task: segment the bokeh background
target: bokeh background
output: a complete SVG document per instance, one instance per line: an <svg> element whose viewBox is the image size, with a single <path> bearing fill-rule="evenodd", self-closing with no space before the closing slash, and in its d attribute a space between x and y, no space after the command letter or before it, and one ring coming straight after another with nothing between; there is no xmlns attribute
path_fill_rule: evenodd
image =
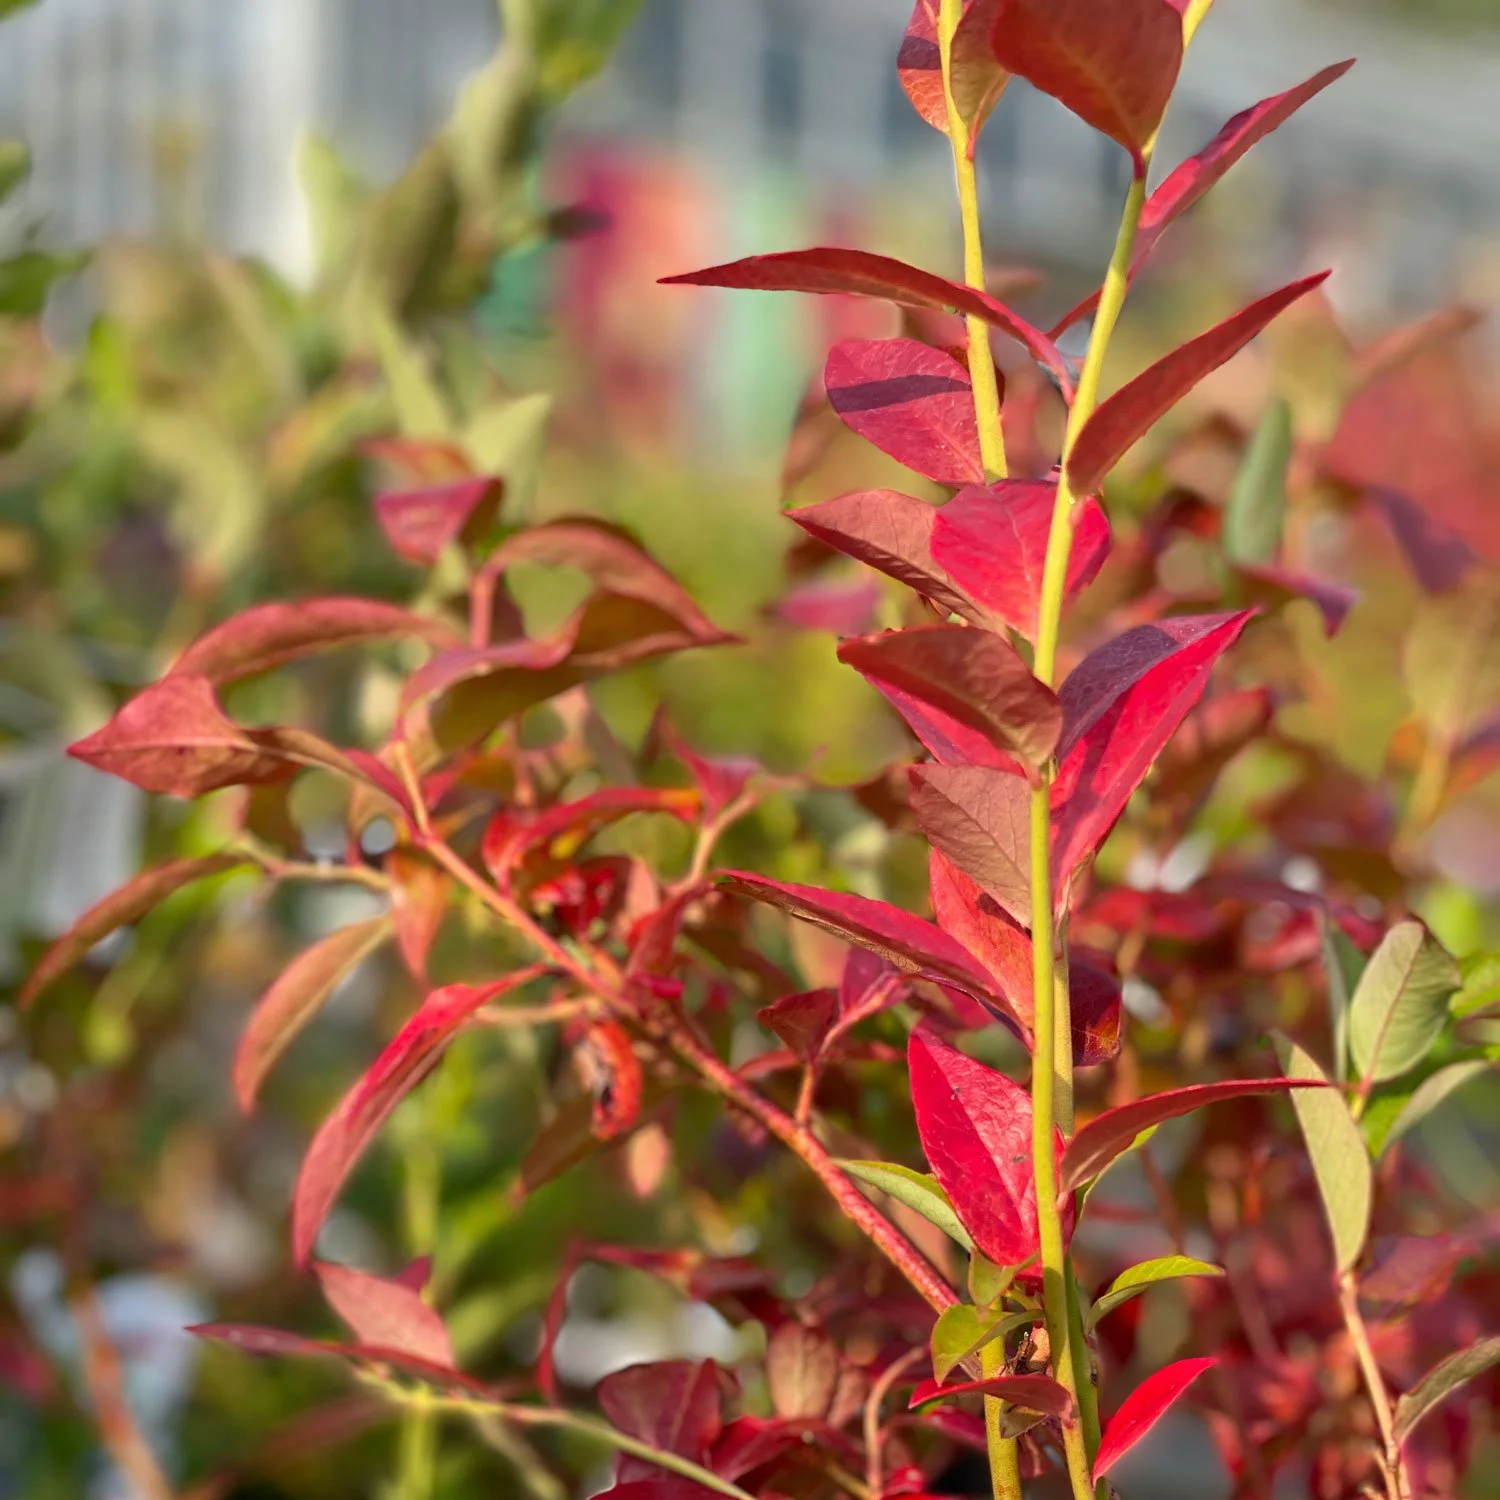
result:
<svg viewBox="0 0 1500 1500"><path fill-rule="evenodd" d="M328 311L347 214L385 200L396 225L428 212L425 150L500 45L504 7L489 0L40 0L0 24L0 136L26 142L32 167L0 207L6 263L0 282L0 977L13 984L44 941L152 856L209 846L220 829L211 813L160 808L60 756L225 602L358 587L409 593L367 524L369 485L352 447L389 417L363 384L368 340ZM893 68L908 0L643 0L610 60L529 137L504 187L520 201L601 210L608 230L577 238L503 233L473 280L470 314L435 303L449 376L478 390L498 370L487 441L537 515L583 508L627 521L748 647L631 676L611 710L638 731L662 699L696 743L848 787L901 753L901 736L820 635L766 620L787 586L784 505L815 494L784 483L784 448L804 392L832 338L894 329L887 312L839 302L660 289L656 277L748 253L830 241L864 245L951 273L959 263L946 144L911 111ZM0 1497L124 1494L67 1397L77 1346L48 1212L48 1163L88 1155L98 1186L88 1251L148 1429L179 1473L237 1465L309 1407L326 1419L253 1481L229 1478L217 1493L318 1496L376 1493L387 1435L338 1412L322 1375L210 1361L173 1330L226 1308L304 1327L319 1316L284 1264L285 1191L308 1126L409 994L393 974L360 972L257 1122L236 1120L224 1084L227 1051L249 1003L298 943L360 913L356 896L323 892L262 904L233 882L173 906L107 951L39 1029L0 1010L1 1267ZM1296 398L1304 433L1333 437L1339 417L1317 395L1345 357L1412 317L1453 304L1492 309L1500 294L1500 6L1493 0L1220 0L1192 47L1159 156L1174 162L1239 109L1349 55L1359 65L1238 168L1155 258L1121 334L1121 371L1255 289L1332 265L1327 304L1278 331L1204 398L1250 421L1267 388ZM459 1345L522 1361L584 1184L515 1204L484 1187L514 1175L547 1111L534 1053L473 1050L430 1089L414 1133L446 1131L460 1237L449 1280L472 1286ZM985 133L980 162L987 253L999 270L1036 271L1014 300L1043 326L1098 279L1127 179L1123 155L1019 82ZM1500 331L1492 317L1445 354L1411 429L1362 429L1348 463L1401 474L1482 551L1500 535L1494 382ZM621 1274L583 1280L560 1358L578 1385L634 1358L686 1351L731 1356L732 1332ZM1411 606L1409 583L1384 580L1319 663L1330 693L1300 726L1369 773L1408 706L1368 690L1395 648L1387 624ZM1495 937L1494 795L1435 833L1446 874L1422 893L1426 913L1458 947ZM901 887L914 854L871 853L860 822L832 792L797 874ZM335 1250L374 1263L399 1258L398 1191L372 1171L333 1230ZM713 1232L726 1250L778 1239L772 1203L733 1197ZM1476 1205L1500 1201L1500 1173L1456 1125L1449 1164ZM593 1233L658 1231L608 1167ZM361 722L348 680L311 677L276 690L282 718L342 691ZM818 495L894 472L851 452L821 472ZM1337 575L1344 537L1309 527L1298 546ZM484 1492L484 1461L454 1458L446 1495ZM1211 1455L1194 1452L1184 1496L1218 1493ZM474 1099L507 1100L502 1119L474 1120ZM336 1429L360 1458L327 1456ZM1429 440L1442 472L1418 473ZM407 284L402 315L426 316Z"/></svg>

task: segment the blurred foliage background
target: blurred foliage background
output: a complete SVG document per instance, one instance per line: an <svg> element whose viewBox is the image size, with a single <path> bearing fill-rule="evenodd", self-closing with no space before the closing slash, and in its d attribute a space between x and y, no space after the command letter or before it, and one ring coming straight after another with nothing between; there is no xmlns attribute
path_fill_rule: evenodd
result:
<svg viewBox="0 0 1500 1500"><path fill-rule="evenodd" d="M815 776L821 791L771 800L737 836L742 861L920 903L923 850L870 818L854 792L907 752L902 733L821 633L777 617L796 563L781 508L858 486L919 484L847 436L821 435L789 471L782 455L800 398L831 338L895 331L885 309L662 290L656 276L748 251L841 239L948 269L957 263L941 144L911 120L891 63L907 6L723 0L445 0L445 4L43 0L0 26L0 66L14 138L0 144L0 800L0 972L13 984L49 937L145 861L216 846L227 811L146 800L60 757L209 623L254 600L355 591L408 600L418 584L370 524L370 496L391 474L372 438L427 439L506 479L512 520L584 511L624 521L745 646L634 671L597 692L621 739L636 744L661 703L697 747ZM283 1253L288 1188L309 1129L416 997L395 964L366 965L278 1073L261 1114L238 1119L226 1085L227 1056L248 1005L302 942L364 912L359 890L297 890L266 901L234 877L174 897L22 1022L0 1009L0 1497L126 1494L94 1447L65 1287L82 1274L96 1284L146 1429L188 1495L389 1496L391 1429L331 1371L203 1354L176 1330L207 1315L317 1329L325 1315ZM1142 283L1111 379L1286 272L1334 263L1333 302L1296 316L1173 416L1169 441L1131 460L1111 501L1124 530L1174 482L1221 494L1268 392L1289 401L1300 438L1339 449L1338 475L1299 479L1287 535L1299 562L1362 590L1345 632L1325 643L1306 603L1287 607L1277 672L1297 690L1278 727L1359 778L1409 769L1401 644L1421 602L1387 533L1344 503L1360 483L1402 486L1491 560L1500 547L1493 327L1429 353L1405 389L1350 415L1341 398L1361 349L1412 312L1455 301L1485 305L1500 287L1500 182L1493 170L1500 57L1492 4L1221 3L1191 62L1169 141L1185 149L1242 106L1351 51L1369 60L1225 186ZM764 1254L793 1291L830 1265L817 1186L693 1101L635 1146L552 1181L548 1150L567 1137L551 1049L518 1032L469 1036L399 1117L331 1225L328 1252L390 1268L427 1240L418 1203L441 1203L436 1282L462 1357L488 1370L525 1367L565 1243L573 1235ZM1098 272L1125 168L1037 98L1021 95L990 130L984 187L991 259L1045 273L1022 305L1043 324ZM559 1361L578 1386L629 1360L688 1351L733 1359L737 1335L721 1319L624 1270L579 1277ZM1437 822L1415 905L1460 954L1500 943L1500 795L1492 776L1468 786ZM244 689L242 711L357 738L388 704L402 661L365 672L340 656ZM1271 752L1245 759L1193 829L1200 846L1240 838L1286 766ZM1491 1120L1444 1117L1441 1160L1454 1189L1480 1207L1500 1202ZM510 1493L502 1459L459 1442L443 1447L439 1495ZM307 845L337 837L337 811L308 786L291 812ZM888 1115L882 1155L911 1158L904 1104L875 1097L864 1119ZM794 959L815 983L833 957L803 931ZM455 978L485 940L451 931L443 937Z"/></svg>

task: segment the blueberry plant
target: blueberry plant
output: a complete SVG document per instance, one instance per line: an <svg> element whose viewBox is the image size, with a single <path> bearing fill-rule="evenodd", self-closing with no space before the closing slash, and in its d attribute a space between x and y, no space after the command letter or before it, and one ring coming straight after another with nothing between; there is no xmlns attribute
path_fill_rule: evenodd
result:
<svg viewBox="0 0 1500 1500"><path fill-rule="evenodd" d="M389 945L424 997L307 1143L291 1200L291 1251L349 1331L341 1341L235 1322L195 1330L254 1354L339 1360L403 1417L404 1497L422 1493L437 1434L466 1424L539 1497L566 1495L578 1451L610 1451L617 1500L951 1494L961 1452L980 1453L992 1496L1109 1497L1120 1464L1176 1402L1201 1412L1239 1496L1269 1496L1284 1474L1318 1497L1456 1495L1491 1436L1496 1337L1485 1230L1436 1178L1419 1144L1439 1105L1494 1068L1495 958L1455 959L1412 911L1434 819L1493 766L1498 578L1442 520L1297 435L1283 400L1252 430L1208 433L1235 458L1227 499L1155 477L1111 479L1172 410L1291 307L1315 302L1324 272L1264 294L1106 393L1106 361L1129 290L1175 222L1250 150L1347 70L1344 62L1249 108L1150 188L1155 141L1204 0L918 0L896 64L915 109L951 143L965 247L961 282L862 249L822 248L763 255L670 278L687 285L859 296L902 309L904 336L836 344L816 404L946 497L866 489L794 508L802 606L839 634L838 659L873 685L909 729L918 757L858 791L865 822L930 845L930 918L868 892L796 881L769 815L815 802L810 779L704 754L664 715L631 744L611 729L591 685L649 660L732 641L625 528L581 514L533 520L467 443L409 432L371 443L389 479L372 510L391 552L427 579L410 606L349 593L253 605L209 628L71 753L152 793L191 799L239 787L238 832L221 847L153 867L90 911L44 955L25 989L28 1004L106 937L185 886L243 867L270 883L367 886L379 908L304 949L263 993L237 1043L231 1084L244 1111L341 979ZM464 1032L546 1034L568 1061L556 1116L527 1158L532 1187L607 1152L638 1174L691 1094L715 1100L725 1129L710 1157L679 1151L711 1193L735 1153L787 1152L822 1196L790 1198L830 1266L809 1288L700 1237L640 1245L602 1238L585 1217L555 1274L532 1366L496 1376L462 1367L428 1278L448 1232L434 1195L412 1220L430 1242L394 1277L318 1258L320 1233L373 1141ZM1133 171L1101 286L1044 332L988 290L974 164L982 129L1015 76L1050 95L1127 153ZM1393 778L1370 784L1277 725L1283 698L1318 681L1283 667L1288 620L1319 622L1307 655L1326 664L1352 596L1287 559L1288 496L1347 513L1383 515L1423 588L1403 641L1412 711ZM755 1360L639 1363L575 1400L555 1358L574 1275L585 1262L633 1269L765 1336ZM335 648L391 652L408 665L375 741L359 744L229 711L245 684ZM1185 884L1153 878L1198 827L1223 778L1260 752L1280 766L1272 787ZM344 788L345 851L316 859L288 835L287 798L304 774ZM1449 316L1349 361L1352 399L1460 331ZM488 961L437 985L428 976L439 929L455 914L493 943ZM540 624L525 579L558 568L581 580L569 610ZM1142 1298L1175 1295L1192 1316L1169 1348L1142 1338ZM909 1099L923 1163L878 1155ZM1027 381L1001 379L991 338L1018 347ZM846 587L843 558L877 571L895 588ZM802 923L838 941L835 966L793 934ZM1072 328L1089 328L1081 364L1058 348ZM1048 446L1045 401L1061 401L1061 439Z"/></svg>

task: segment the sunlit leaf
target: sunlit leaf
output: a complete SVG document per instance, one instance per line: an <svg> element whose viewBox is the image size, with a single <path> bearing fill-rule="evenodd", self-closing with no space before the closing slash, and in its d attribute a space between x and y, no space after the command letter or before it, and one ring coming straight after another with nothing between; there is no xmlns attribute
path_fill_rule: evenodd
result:
<svg viewBox="0 0 1500 1500"><path fill-rule="evenodd" d="M1092 1331L1099 1321L1111 1311L1160 1282L1191 1277L1217 1277L1225 1274L1221 1268L1186 1256L1175 1255L1139 1263L1121 1273L1090 1308L1086 1322L1087 1331Z"/></svg>

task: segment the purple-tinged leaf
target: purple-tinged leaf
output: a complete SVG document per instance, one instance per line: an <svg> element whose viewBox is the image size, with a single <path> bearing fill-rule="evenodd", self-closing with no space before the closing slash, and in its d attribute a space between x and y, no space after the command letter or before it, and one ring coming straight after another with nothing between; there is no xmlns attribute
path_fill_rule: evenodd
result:
<svg viewBox="0 0 1500 1500"><path fill-rule="evenodd" d="M1067 469L1070 484L1076 494L1094 493L1117 462L1165 414L1207 376L1237 354L1282 311L1327 280L1327 271L1302 279L1265 296L1164 357L1101 404L1086 423L1069 455Z"/></svg>
<svg viewBox="0 0 1500 1500"><path fill-rule="evenodd" d="M1241 586L1240 597L1258 604L1278 606L1295 599L1303 599L1313 604L1322 616L1326 637L1336 635L1359 597L1357 591L1343 585L1277 564L1240 564L1235 571Z"/></svg>
<svg viewBox="0 0 1500 1500"><path fill-rule="evenodd" d="M1001 302L982 292L885 256L847 248L815 247L809 249L755 256L693 272L662 278L663 284L683 284L741 289L856 295L884 299L904 307L923 308L976 317L996 327L1021 344L1040 363L1053 372L1071 393L1072 373L1053 342Z"/></svg>
<svg viewBox="0 0 1500 1500"><path fill-rule="evenodd" d="M1101 1113L1078 1130L1063 1152L1059 1180L1059 1196L1067 1196L1099 1175L1121 1155L1130 1149L1141 1134L1166 1120L1188 1114L1204 1106L1238 1098L1274 1095L1297 1089L1327 1087L1318 1081L1277 1078L1198 1084L1149 1096Z"/></svg>
<svg viewBox="0 0 1500 1500"><path fill-rule="evenodd" d="M698 1362L676 1360L634 1365L603 1377L595 1393L606 1416L616 1429L661 1451L701 1463L723 1429L722 1408L728 1373L709 1359ZM654 1477L663 1471L640 1459L625 1457L620 1461L616 1476L623 1480Z"/></svg>
<svg viewBox="0 0 1500 1500"><path fill-rule="evenodd" d="M1139 222L1130 269L1132 279L1170 225L1199 201L1254 145L1281 126L1291 115L1354 66L1352 59L1327 67L1300 85L1257 103L1229 120L1209 144L1175 168L1149 196ZM1054 340L1097 308L1100 293L1096 291L1076 306L1049 332Z"/></svg>
<svg viewBox="0 0 1500 1500"><path fill-rule="evenodd" d="M880 582L870 578L833 582L814 580L793 586L776 604L773 611L776 618L799 629L821 631L841 637L863 634L873 630L882 593Z"/></svg>
<svg viewBox="0 0 1500 1500"><path fill-rule="evenodd" d="M1066 1418L1072 1409L1072 1398L1058 1382L1046 1375L1002 1375L945 1384L933 1379L924 1379L914 1389L909 1401L909 1409L931 1402L972 1394L980 1394L998 1397L1019 1408L1059 1418Z"/></svg>
<svg viewBox="0 0 1500 1500"><path fill-rule="evenodd" d="M928 1162L978 1249L998 1266L1019 1265L1031 1259L1038 1250L1036 1194L1032 1162L1032 1106L1026 1089L946 1044L925 1024L912 1031L908 1051L913 1102L919 1133ZM1074 1210L1065 1204L1064 1234L1071 1237Z"/></svg>
<svg viewBox="0 0 1500 1500"><path fill-rule="evenodd" d="M1125 1400L1103 1434L1093 1468L1095 1482L1101 1478L1152 1429L1170 1407L1201 1374L1218 1363L1214 1357L1179 1361L1160 1370L1145 1379Z"/></svg>
<svg viewBox="0 0 1500 1500"><path fill-rule="evenodd" d="M1096 0L1002 0L992 28L992 51L1003 68L1023 78L1128 150L1142 175L1144 150L1159 126L1180 69L1184 48L1182 15L1166 0L1111 0L1103 6Z"/></svg>
<svg viewBox="0 0 1500 1500"><path fill-rule="evenodd" d="M938 509L931 531L930 555L937 568L965 594L1031 641L1035 639L1047 546L1057 489L1054 481L1014 480L964 490ZM1065 587L1065 600L1072 598L1096 577L1110 547L1110 528L1101 507L1090 497L1075 506L1073 543Z"/></svg>
<svg viewBox="0 0 1500 1500"><path fill-rule="evenodd" d="M406 1095L436 1065L446 1047L482 1005L534 979L545 970L533 965L481 986L451 985L432 992L367 1072L344 1097L316 1133L301 1166L293 1198L293 1249L296 1262L306 1265L322 1225L345 1180L384 1121Z"/></svg>
<svg viewBox="0 0 1500 1500"><path fill-rule="evenodd" d="M1369 491L1369 501L1385 520L1423 590L1429 594L1447 593L1455 589L1479 560L1466 540L1404 495L1378 486Z"/></svg>
<svg viewBox="0 0 1500 1500"><path fill-rule="evenodd" d="M282 1053L318 1011L335 988L391 934L390 916L384 914L339 928L300 952L259 999L237 1045L232 1071L233 1089L241 1110L251 1113L261 1084Z"/></svg>
<svg viewBox="0 0 1500 1500"><path fill-rule="evenodd" d="M989 43L994 17L1000 0L965 0L950 50L950 82L957 113L967 129L971 158L979 133L1009 82L1008 74L997 65ZM920 118L943 134L948 132L947 98L943 80L938 25L939 0L917 0L897 57L898 77Z"/></svg>
<svg viewBox="0 0 1500 1500"><path fill-rule="evenodd" d="M824 383L830 405L847 427L895 460L936 483L954 486L982 483L985 474L980 454L973 390L967 371L951 355L914 339L898 338L883 340L847 340L832 346L825 366Z"/></svg>
<svg viewBox="0 0 1500 1500"><path fill-rule="evenodd" d="M843 643L838 650L839 659L857 670L883 692L889 686L936 709L984 735L997 750L1016 758L1035 775L1052 755L1061 731L1063 712L1054 694L1037 680L1005 637L990 632L961 626L940 625L881 634Z"/></svg>
<svg viewBox="0 0 1500 1500"><path fill-rule="evenodd" d="M818 1056L839 1015L838 993L830 989L820 989L782 997L757 1012L757 1020L778 1036L803 1063L810 1062Z"/></svg>
<svg viewBox="0 0 1500 1500"><path fill-rule="evenodd" d="M21 987L16 1002L21 1009L27 1009L46 988L85 957L95 945L110 934L139 920L164 900L185 886L249 864L248 857L226 851L203 857L178 860L143 871L93 905L69 929L48 948Z"/></svg>
<svg viewBox="0 0 1500 1500"><path fill-rule="evenodd" d="M934 847L974 880L1018 923L1030 925L1029 788L1024 778L982 766L917 766L911 771L913 814Z"/></svg>
<svg viewBox="0 0 1500 1500"><path fill-rule="evenodd" d="M392 549L405 560L423 566L432 566L447 547L461 541L473 543L493 522L503 494L503 481L491 476L469 476L417 489L385 492L375 497L375 515Z"/></svg>
<svg viewBox="0 0 1500 1500"><path fill-rule="evenodd" d="M421 1298L420 1289L397 1279L386 1279L342 1265L315 1261L313 1267L327 1301L362 1345L397 1349L439 1366L453 1366L455 1362L449 1334L439 1314Z"/></svg>
<svg viewBox="0 0 1500 1500"><path fill-rule="evenodd" d="M462 635L445 621L420 615L395 605L357 597L325 597L258 605L237 614L201 636L178 657L171 669L173 675L198 676L220 686L271 670L302 657L342 647L388 640L415 639L443 648L462 644Z"/></svg>

